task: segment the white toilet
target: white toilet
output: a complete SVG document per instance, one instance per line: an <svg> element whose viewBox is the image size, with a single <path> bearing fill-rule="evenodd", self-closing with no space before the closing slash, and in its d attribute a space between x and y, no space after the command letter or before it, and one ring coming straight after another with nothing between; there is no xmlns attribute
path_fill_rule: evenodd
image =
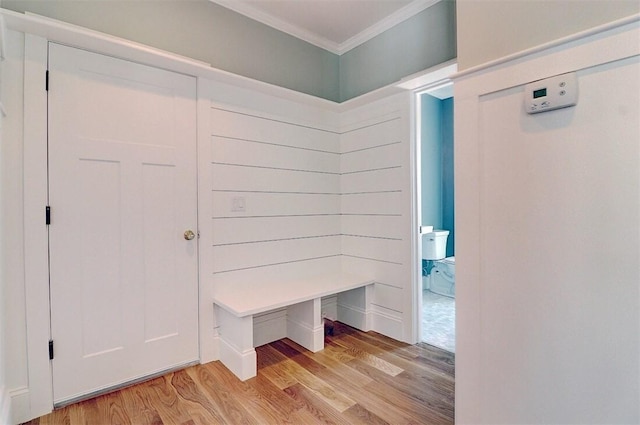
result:
<svg viewBox="0 0 640 425"><path fill-rule="evenodd" d="M436 230L422 234L423 255L423 259L433 261L433 265L428 276L424 280L425 284L425 288L437 294L451 297L455 297L455 257L446 257L446 248L449 231L445 230Z"/></svg>

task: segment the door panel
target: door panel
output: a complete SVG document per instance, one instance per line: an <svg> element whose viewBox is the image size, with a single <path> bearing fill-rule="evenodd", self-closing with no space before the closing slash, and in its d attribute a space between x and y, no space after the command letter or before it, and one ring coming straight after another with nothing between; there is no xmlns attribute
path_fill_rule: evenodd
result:
<svg viewBox="0 0 640 425"><path fill-rule="evenodd" d="M53 363L54 402L59 404L136 379L198 360L197 240L188 241L182 236L186 229L196 230L196 84L194 78L51 43L49 53L50 86L49 91L49 183L52 223L49 228L50 240L51 320L55 351Z"/></svg>

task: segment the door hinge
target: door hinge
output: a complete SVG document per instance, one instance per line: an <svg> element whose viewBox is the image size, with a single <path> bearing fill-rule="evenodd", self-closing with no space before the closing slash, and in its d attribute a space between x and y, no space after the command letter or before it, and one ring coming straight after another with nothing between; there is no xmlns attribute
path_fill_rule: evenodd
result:
<svg viewBox="0 0 640 425"><path fill-rule="evenodd" d="M54 345L53 340L49 340L49 346L48 344L49 352L49 359L52 360L54 359Z"/></svg>
<svg viewBox="0 0 640 425"><path fill-rule="evenodd" d="M48 91L49 89L49 70L46 71L45 80L45 90Z"/></svg>
<svg viewBox="0 0 640 425"><path fill-rule="evenodd" d="M45 209L45 213L46 225L50 225L51 223L51 210L50 206L46 206Z"/></svg>

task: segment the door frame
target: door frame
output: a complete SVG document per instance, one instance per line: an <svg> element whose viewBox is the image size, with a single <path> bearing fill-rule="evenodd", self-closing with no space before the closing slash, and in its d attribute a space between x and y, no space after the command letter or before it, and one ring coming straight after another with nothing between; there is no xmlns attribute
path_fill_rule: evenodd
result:
<svg viewBox="0 0 640 425"><path fill-rule="evenodd" d="M51 363L49 359L48 345L51 335L49 277L49 251L48 228L45 222L45 207L48 203L47 146L47 93L45 89L45 76L48 65L48 45L51 40L25 32L24 87L24 158L23 162L24 198L24 244L27 347L28 387L22 389L19 394L14 394L14 410L16 414L25 413L30 417L38 417L53 411L53 386ZM210 287L203 284L202 276L206 276L205 262L201 261L201 245L198 251L198 316L199 362L204 363L215 360L218 356L214 327L213 305L210 301ZM202 165L202 159L208 157L201 151L207 149L209 122L210 96L209 82L200 76L188 74L197 78L196 107L196 146L198 158L198 170ZM206 220L202 220L205 205L210 206L199 185L197 194L198 231L209 231ZM96 49L94 53L109 54ZM52 215L52 222L55 222L55 210Z"/></svg>
<svg viewBox="0 0 640 425"><path fill-rule="evenodd" d="M404 83L399 86L412 91L411 112L412 133L411 150L411 181L413 210L412 215L412 243L411 252L412 276L411 288L412 300L411 317L413 333L412 342L422 342L422 241L420 230L422 213L421 202L421 152L420 143L421 131L420 108L420 96L424 93L435 90L451 84L453 76L457 71L457 59L450 61L435 67L429 72L423 74L413 80Z"/></svg>

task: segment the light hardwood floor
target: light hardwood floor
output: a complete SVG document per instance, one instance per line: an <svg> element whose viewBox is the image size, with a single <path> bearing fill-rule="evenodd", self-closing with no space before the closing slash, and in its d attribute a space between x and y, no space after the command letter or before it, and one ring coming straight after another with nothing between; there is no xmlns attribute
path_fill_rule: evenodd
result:
<svg viewBox="0 0 640 425"><path fill-rule="evenodd" d="M407 345L373 332L364 333L336 322L333 334L325 337L326 349L314 354L287 339L256 348L258 359L258 376L242 383L219 362L195 366L140 384L57 410L46 416L27 422L34 425L57 424L178 424L182 425L215 424L453 424L454 408L454 355L426 344Z"/></svg>

